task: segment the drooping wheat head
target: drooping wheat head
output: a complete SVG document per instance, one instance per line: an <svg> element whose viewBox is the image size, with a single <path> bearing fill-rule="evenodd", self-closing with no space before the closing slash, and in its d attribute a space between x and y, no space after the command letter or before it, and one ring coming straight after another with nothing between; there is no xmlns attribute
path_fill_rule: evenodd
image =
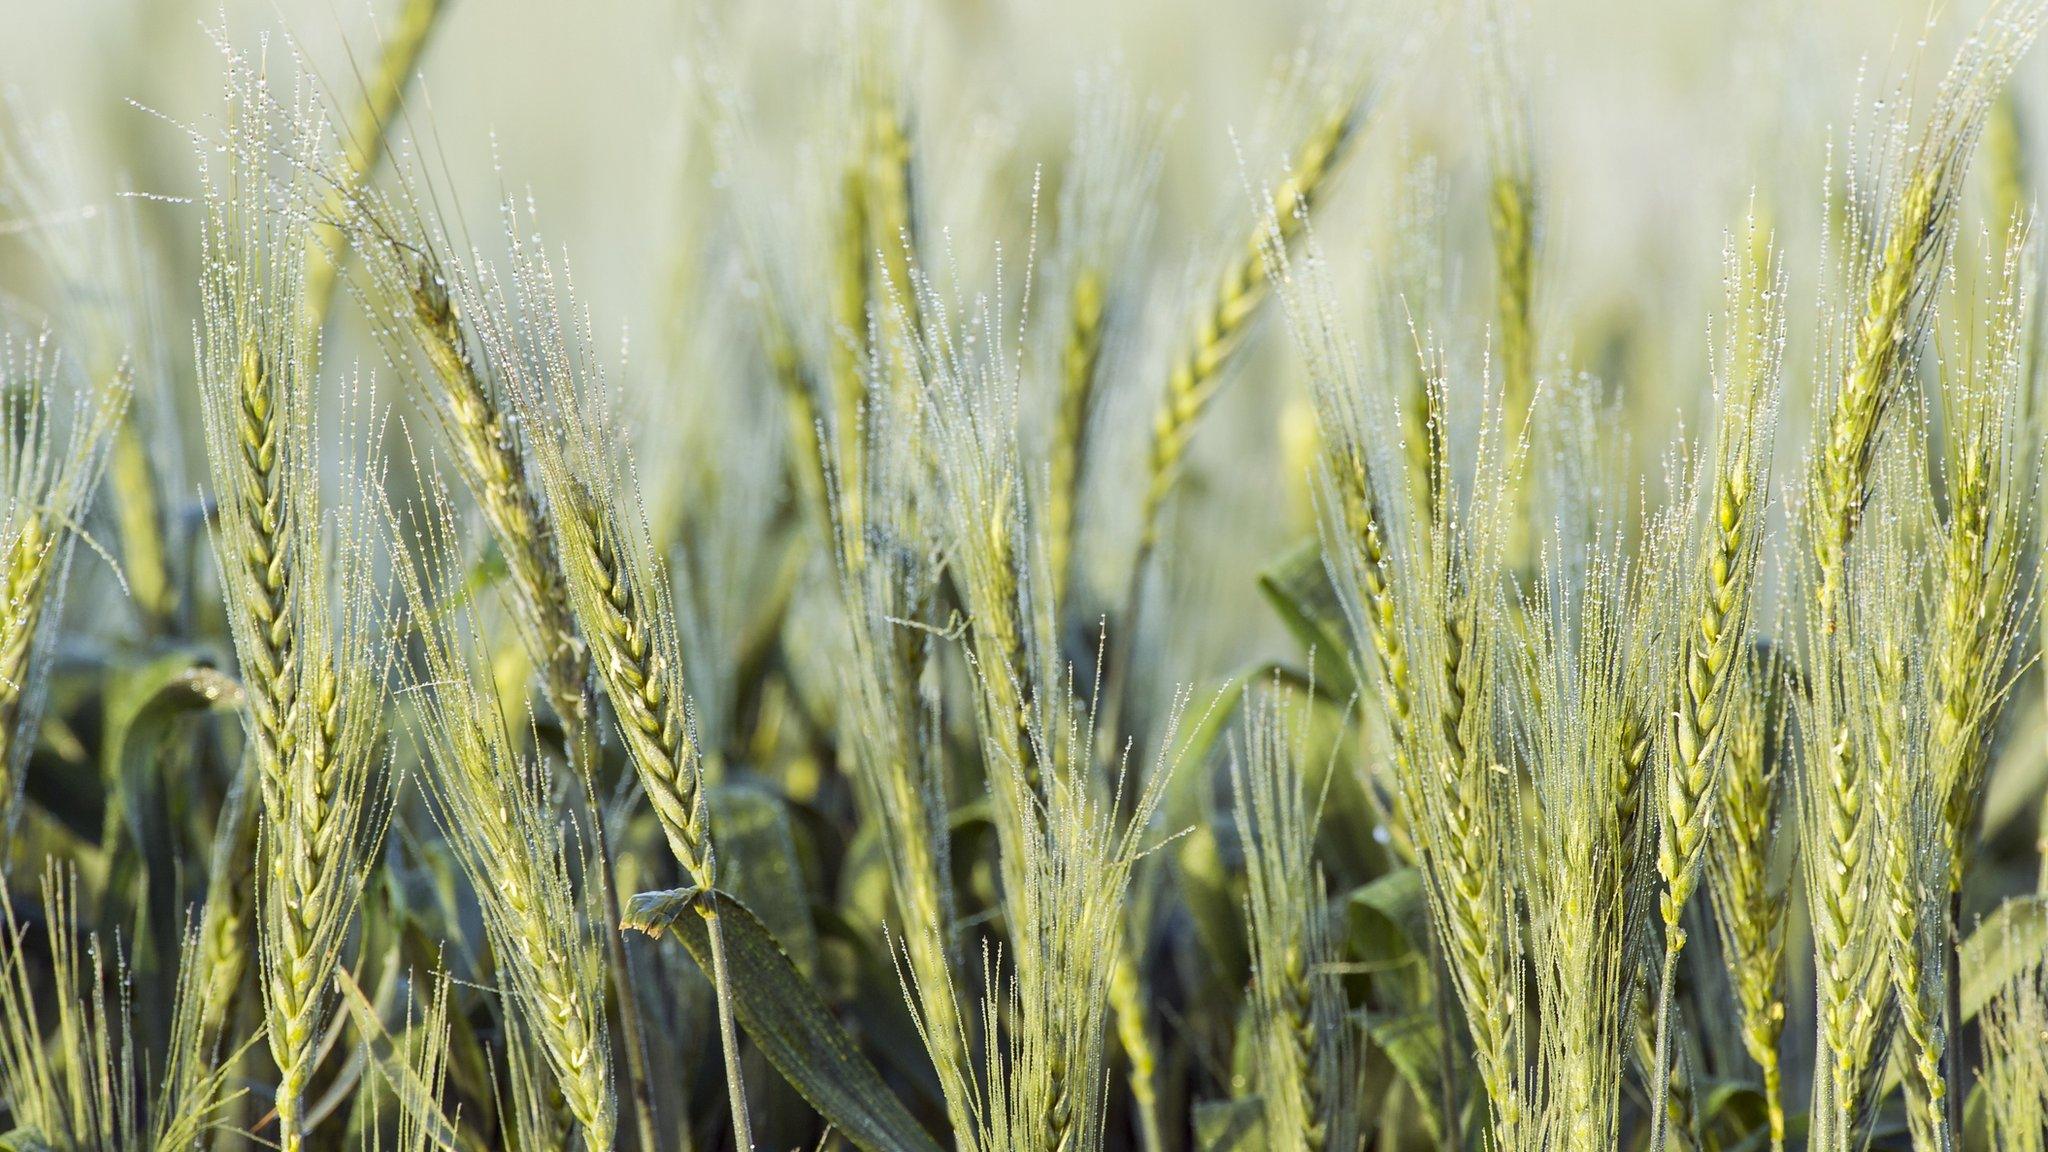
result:
<svg viewBox="0 0 2048 1152"><path fill-rule="evenodd" d="M346 251L346 233L334 218L342 215L343 205L366 184L386 153L386 142L400 117L405 94L446 5L446 0L407 0L397 12L369 75L359 75L362 89L354 108L341 123L339 141L343 154L327 197L330 210L310 236L306 265L306 308L310 325L323 326L330 310L338 275L337 263Z"/></svg>
<svg viewBox="0 0 2048 1152"><path fill-rule="evenodd" d="M1163 397L1153 417L1137 531L1136 568L1143 569L1157 545L1161 512L1178 476L1197 424L1225 379L1224 371L1268 293L1268 250L1275 241L1284 248L1306 229L1310 210L1326 191L1368 115L1370 99L1349 90L1328 97L1263 208L1258 226L1226 266L1211 297L1203 302L1181 347L1169 365Z"/></svg>
<svg viewBox="0 0 2048 1152"><path fill-rule="evenodd" d="M1823 390L1818 439L1809 456L1809 530L1816 561L1812 592L1826 628L1839 627L1844 559L1866 500L1870 464L1930 326L1930 300L1948 265L1954 242L1962 185L1986 119L2006 81L2042 27L2044 8L2031 0L2000 2L1963 46L1941 84L1936 108L1914 145L1908 148L1910 101L1901 97L1887 132L1874 186L1861 188L1852 171L1845 280L1859 295L1855 307L1845 314L1823 367L1830 386Z"/></svg>
<svg viewBox="0 0 2048 1152"><path fill-rule="evenodd" d="M394 364L429 402L457 471L481 512L509 574L507 601L541 678L544 695L563 725L571 754L587 760L595 748L588 696L589 654L575 627L552 532L526 466L525 451L492 359L483 354L465 325L465 317L489 308L488 291L452 252L450 237L420 209L432 196L417 189L414 175L402 173L401 196L355 190L338 202L366 279L366 312Z"/></svg>
<svg viewBox="0 0 2048 1152"><path fill-rule="evenodd" d="M606 385L593 361L586 331L572 330L562 312L557 275L543 253L516 247L513 296L497 293L471 322L492 362L498 364L519 420L529 429L550 431L530 438L531 461L556 533L570 604L617 717L622 736L674 855L693 883L708 892L715 887L699 752L683 692L670 585L651 549L646 522L628 510L631 489Z"/></svg>
<svg viewBox="0 0 2048 1152"><path fill-rule="evenodd" d="M520 422L531 431L530 458L556 538L569 601L638 778L671 853L693 889L691 905L708 927L731 1118L737 1145L751 1149L752 1139L718 915L718 877L705 792L705 768L683 680L677 619L667 567L656 555L630 458L630 444L620 434L589 330L571 323L564 311L574 306L565 274L559 273L512 206L505 207L511 249L509 284L490 287L470 321L485 356L496 365Z"/></svg>

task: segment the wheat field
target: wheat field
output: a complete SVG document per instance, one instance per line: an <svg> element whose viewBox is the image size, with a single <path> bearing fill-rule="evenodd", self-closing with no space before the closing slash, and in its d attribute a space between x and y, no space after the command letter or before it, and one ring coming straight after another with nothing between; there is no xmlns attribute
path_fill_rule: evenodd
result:
<svg viewBox="0 0 2048 1152"><path fill-rule="evenodd" d="M1199 5L850 0L636 7L398 0L349 7L1 4L0 392L0 1150L30 1152L858 1149L862 1152L2039 1152L2048 1147L2048 487L2048 243L2039 234L2048 0L1642 5L1484 0Z"/></svg>

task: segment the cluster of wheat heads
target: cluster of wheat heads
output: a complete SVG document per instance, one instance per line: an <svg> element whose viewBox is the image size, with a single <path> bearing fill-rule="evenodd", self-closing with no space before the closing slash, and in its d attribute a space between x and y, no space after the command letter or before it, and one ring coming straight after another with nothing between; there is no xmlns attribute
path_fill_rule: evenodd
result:
<svg viewBox="0 0 2048 1152"><path fill-rule="evenodd" d="M1476 179L1395 129L1414 45L1338 11L1284 65L1267 131L1232 140L1241 174L1174 292L1172 118L1113 66L1086 70L1048 134L956 133L942 87L892 50L923 27L907 10L847 11L793 175L726 23L693 22L681 220L658 355L611 356L529 197L500 195L495 226L471 232L433 127L405 95L444 5L408 0L355 86L323 86L292 41L211 29L224 76L218 113L188 119L197 193L94 210L60 133L9 128L0 176L0 243L22 236L37 293L0 315L0 578L0 1145L27 1150L859 1148L866 1152L1784 1149L2032 1152L2048 1142L2048 903L2014 813L2042 803L2042 748L2028 721L2041 557L2042 266L2011 79L2048 13L2039 0L1994 2L1927 99L1901 80L1831 168L1818 240L1800 245L1764 190L1728 228L1699 364L1671 367L1683 424L1629 429L1627 390L1575 365L1545 222L1556 203L1517 14L1487 3L1410 30L1467 48L1482 99ZM1276 618L1247 625L1206 577L1243 527L1215 524L1215 480L1267 470L1306 535L1257 580ZM1277 466L1213 414L1298 389L1304 414ZM161 281L134 220L161 211L196 238L197 289ZM1395 208L1354 260L1346 167L1388 174ZM181 491L179 413L201 430L202 497ZM1233 672L1199 653L1212 634L1266 631ZM1819 251L1817 306L1797 300L1794 252ZM156 335L181 310L192 324L189 365Z"/></svg>

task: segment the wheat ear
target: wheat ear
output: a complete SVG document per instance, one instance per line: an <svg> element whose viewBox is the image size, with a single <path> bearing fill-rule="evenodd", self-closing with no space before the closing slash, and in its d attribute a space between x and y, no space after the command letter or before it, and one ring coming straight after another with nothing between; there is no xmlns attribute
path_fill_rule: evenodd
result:
<svg viewBox="0 0 2048 1152"><path fill-rule="evenodd" d="M1783 968L1787 895L1771 877L1783 768L1773 760L1768 714L1772 668L1756 657L1737 657L1745 662L1727 698L1725 776L1718 798L1718 829L1706 839L1710 905L1738 1014L1740 1041L1761 1072L1767 1121L1774 1152L1783 1148L1785 1127L1779 1047L1785 1016Z"/></svg>
<svg viewBox="0 0 2048 1152"><path fill-rule="evenodd" d="M1728 249L1730 295L1716 396L1719 422L1711 464L1699 477L1709 518L1693 541L1698 568L1691 577L1697 589L1689 608L1690 625L1677 637L1674 702L1664 736L1658 842L1659 910L1665 938L1659 1008L1655 1100L1661 1102L1668 1075L1668 1018L1663 1014L1686 936L1680 920L1698 881L1699 863L1721 787L1728 696L1746 650L1766 508L1784 332L1782 304L1787 281L1764 247L1760 263L1753 243L1731 243ZM1661 1150L1661 1127L1651 1146Z"/></svg>
<svg viewBox="0 0 2048 1152"><path fill-rule="evenodd" d="M267 1040L280 1076L276 1098L280 1143L293 1152L305 1143L303 1100L328 1007L329 975L341 959L375 840L388 813L380 784L378 747L389 657L374 582L375 545L383 535L378 479L360 459L348 459L341 472L350 490L326 525L314 441L312 331L304 325L305 218L275 207L270 180L308 180L320 142L308 84L301 78L287 102L272 90L261 69L230 53L225 173L203 156L202 317L196 351L209 462L221 511L213 542L250 709L250 754L255 757L263 811L259 916ZM375 440L356 431L350 445L375 453Z"/></svg>
<svg viewBox="0 0 2048 1152"><path fill-rule="evenodd" d="M498 374L505 345L483 346L468 326L465 313L488 313L492 301L471 270L445 255L449 246L442 230L417 217L417 206L425 197L410 191L402 202L368 191L348 198L350 228L379 297L393 307L369 311L394 360L415 373L416 386L428 397L463 482L478 506L510 574L508 601L525 647L540 675L541 692L563 727L563 747L574 772L593 778L600 768L601 745L590 684L590 655L570 607L552 525L541 504ZM630 958L618 930L615 854L602 821L592 828L604 866L598 873L599 899L608 910L604 932L607 962L620 1009L621 1035L636 1124L642 1144L653 1142L655 1131L640 1000ZM427 371L416 372L415 350Z"/></svg>
<svg viewBox="0 0 2048 1152"><path fill-rule="evenodd" d="M1362 102L1342 104L1326 115L1299 146L1285 175L1272 193L1270 213L1219 278L1216 291L1195 317L1189 336L1168 370L1164 397L1153 419L1139 519L1135 567L1142 569L1157 545L1161 510L1175 482L1194 429L1222 382L1222 373L1268 293L1267 266L1270 229L1284 246L1306 229L1308 213L1337 170L1364 119L1368 106Z"/></svg>
<svg viewBox="0 0 2048 1152"><path fill-rule="evenodd" d="M556 539L569 600L638 777L672 853L696 891L692 904L708 929L732 1123L737 1146L751 1151L752 1139L718 909L717 872L705 795L703 766L683 683L675 610L665 565L655 558L646 520L623 511L627 482L614 427L585 333L571 330L563 318L558 274L540 253L520 244L515 234L513 266L517 299L496 301L471 320L525 427L538 431L529 440L532 470L538 476Z"/></svg>
<svg viewBox="0 0 2048 1152"><path fill-rule="evenodd" d="M493 688L481 670L479 628L469 612L445 603L451 588L460 589L460 551L446 496L428 485L429 503L413 514L417 555L399 566L416 621L423 662L413 685L420 715L415 729L433 769L427 776L429 796L477 896L516 1011L538 1042L589 1152L608 1152L614 1141L617 1109L611 1086L610 1046L605 1026L602 946L585 925L584 909L571 881L572 864L588 875L597 862L574 859L552 812L543 765L516 752Z"/></svg>
<svg viewBox="0 0 2048 1152"><path fill-rule="evenodd" d="M51 337L45 333L22 342L9 335L0 345L0 418L12 432L0 444L0 574L0 862L5 860L11 841L15 806L40 717L44 675L51 652L73 546L95 495L114 433L124 417L131 390L125 364L99 389L77 388L67 405L51 393L67 373Z"/></svg>
<svg viewBox="0 0 2048 1152"><path fill-rule="evenodd" d="M1278 696L1252 707L1242 753L1232 759L1234 807L1239 827L1248 831L1252 845L1247 855L1247 914L1253 954L1251 1005L1261 1055L1260 1087L1269 1138L1313 1151L1351 1147L1359 1139L1347 1072L1355 1057L1342 992L1330 975L1334 960L1323 877L1313 858L1320 803L1310 798L1303 777L1305 752L1300 718L1289 713L1302 705Z"/></svg>

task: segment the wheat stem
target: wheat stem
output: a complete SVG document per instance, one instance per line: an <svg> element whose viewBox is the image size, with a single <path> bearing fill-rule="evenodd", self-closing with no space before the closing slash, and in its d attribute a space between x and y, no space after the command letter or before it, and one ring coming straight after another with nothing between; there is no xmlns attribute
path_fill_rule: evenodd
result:
<svg viewBox="0 0 2048 1152"><path fill-rule="evenodd" d="M329 193L328 206L335 219L357 188L366 183L385 152L384 144L418 64L447 0L405 0L380 54L374 73L366 79L358 104L342 129L346 163L341 180ZM337 279L336 263L344 251L344 234L332 223L324 221L314 227L305 258L304 309L313 329L323 328L331 308Z"/></svg>

